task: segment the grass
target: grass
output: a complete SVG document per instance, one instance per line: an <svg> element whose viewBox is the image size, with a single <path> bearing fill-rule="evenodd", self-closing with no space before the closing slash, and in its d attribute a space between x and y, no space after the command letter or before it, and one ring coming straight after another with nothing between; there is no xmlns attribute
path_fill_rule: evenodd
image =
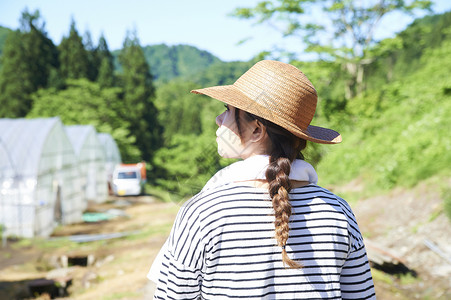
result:
<svg viewBox="0 0 451 300"><path fill-rule="evenodd" d="M418 232L418 231L423 224L422 223L418 223L416 224L410 229L413 234L419 233Z"/></svg>
<svg viewBox="0 0 451 300"><path fill-rule="evenodd" d="M451 220L451 187L444 187L442 191L442 198L444 202L444 211L449 219Z"/></svg>
<svg viewBox="0 0 451 300"><path fill-rule="evenodd" d="M341 191L343 192L338 192L337 195L343 199L349 204L352 206L358 202L358 200L362 198L362 194L361 192L345 191Z"/></svg>
<svg viewBox="0 0 451 300"><path fill-rule="evenodd" d="M161 235L166 235L169 230L170 232L170 230L172 226L172 222L168 223L167 223L155 226L156 225L147 228L138 233L132 234L128 236L124 237L124 239L131 241L135 240L139 240L144 238L148 238L152 236Z"/></svg>
<svg viewBox="0 0 451 300"><path fill-rule="evenodd" d="M145 193L148 195L154 196L164 202L170 202L173 195L165 190L159 188L155 186L148 184L146 184L145 187Z"/></svg>
<svg viewBox="0 0 451 300"><path fill-rule="evenodd" d="M433 211L429 217L428 222L432 222L440 216L444 211L444 204L443 204L437 208Z"/></svg>
<svg viewBox="0 0 451 300"><path fill-rule="evenodd" d="M33 244L42 250L63 249L71 250L79 248L81 246L78 244L73 242L66 238L56 239L54 240L50 239L50 240L35 238L37 239L33 239Z"/></svg>
<svg viewBox="0 0 451 300"><path fill-rule="evenodd" d="M179 203L186 201L189 197L187 197L168 192L168 191L159 187L148 184L145 187L146 194L149 195L153 196L159 199L164 202L170 202L178 204Z"/></svg>
<svg viewBox="0 0 451 300"><path fill-rule="evenodd" d="M374 281L382 282L386 284L391 285L393 284L393 278L389 275L379 270L375 269L371 269L371 271L373 278Z"/></svg>
<svg viewBox="0 0 451 300"><path fill-rule="evenodd" d="M32 246L34 243L33 244L33 239L19 238L13 238L11 239L15 241L10 246L14 249L20 249Z"/></svg>
<svg viewBox="0 0 451 300"><path fill-rule="evenodd" d="M400 276L399 280L400 280L401 285L409 285L414 284L419 282L419 279L411 274L412 273L408 273Z"/></svg>
<svg viewBox="0 0 451 300"><path fill-rule="evenodd" d="M126 299L130 297L137 297L141 296L141 294L134 292L121 292L119 293L114 293L110 295L103 297L102 300L113 300L122 299Z"/></svg>
<svg viewBox="0 0 451 300"><path fill-rule="evenodd" d="M63 239L55 239L55 240L36 237L37 238L21 238L13 239L9 244L13 250L18 250L30 248L34 248L45 251L51 251L55 249L59 249L70 250L76 249L81 246L67 239L61 238Z"/></svg>

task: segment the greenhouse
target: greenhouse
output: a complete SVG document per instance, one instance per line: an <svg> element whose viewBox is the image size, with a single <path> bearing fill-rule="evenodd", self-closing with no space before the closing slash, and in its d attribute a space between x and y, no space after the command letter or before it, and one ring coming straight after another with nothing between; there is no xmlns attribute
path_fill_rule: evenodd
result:
<svg viewBox="0 0 451 300"><path fill-rule="evenodd" d="M10 153L2 139L0 137L0 193L0 198L2 194L2 192L1 191L9 185L9 183L14 176L14 167L12 162L12 158Z"/></svg>
<svg viewBox="0 0 451 300"><path fill-rule="evenodd" d="M82 190L84 191L84 198L89 202L103 202L106 200L108 193L108 186L106 168L106 163L105 152L103 146L100 142L96 131L94 127L89 125L74 125L65 127L68 136L73 146L77 160L77 164L80 172ZM88 205L86 201L84 205Z"/></svg>
<svg viewBox="0 0 451 300"><path fill-rule="evenodd" d="M75 153L59 117L43 119L0 119L1 161L1 166L0 223L8 236L12 235L24 237L43 236L49 236L57 224L67 224L82 221L83 195L80 189L79 175L76 163ZM7 153L7 160L2 153Z"/></svg>
<svg viewBox="0 0 451 300"><path fill-rule="evenodd" d="M98 137L100 141L104 148L106 160L106 169L108 181L109 189L110 193L112 190L112 177L115 167L122 162L120 152L117 145L115 141L111 135L106 133L98 133Z"/></svg>

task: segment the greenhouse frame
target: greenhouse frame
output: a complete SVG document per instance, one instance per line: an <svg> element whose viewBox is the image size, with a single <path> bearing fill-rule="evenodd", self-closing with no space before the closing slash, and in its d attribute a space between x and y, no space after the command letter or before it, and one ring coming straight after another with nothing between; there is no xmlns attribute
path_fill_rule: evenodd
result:
<svg viewBox="0 0 451 300"><path fill-rule="evenodd" d="M25 237L44 236L49 236L58 224L68 224L82 221L83 203L83 194L80 188L80 177L75 153L59 117L43 119L0 119L0 138L1 142L0 151L0 189L0 223L4 230L3 234Z"/></svg>
<svg viewBox="0 0 451 300"><path fill-rule="evenodd" d="M108 185L106 169L106 157L104 148L99 139L96 131L94 127L90 125L74 125L70 126L65 126L65 130L73 146L77 160L77 164L79 169L81 181L81 187L84 192L84 197L87 201L83 204L87 207L88 202L100 203L106 201L108 194Z"/></svg>
<svg viewBox="0 0 451 300"><path fill-rule="evenodd" d="M121 155L117 144L111 135L107 133L98 133L98 137L100 141L104 148L106 160L106 166L107 178L109 187L109 191L112 192L112 178L114 170L116 166L122 163Z"/></svg>

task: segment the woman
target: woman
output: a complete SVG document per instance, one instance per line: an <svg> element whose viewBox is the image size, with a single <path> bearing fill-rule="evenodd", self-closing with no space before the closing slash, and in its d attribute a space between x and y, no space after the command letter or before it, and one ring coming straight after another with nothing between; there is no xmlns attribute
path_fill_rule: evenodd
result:
<svg viewBox="0 0 451 300"><path fill-rule="evenodd" d="M202 191L186 203L179 211L169 238L158 259L153 265L149 277L157 282L155 299L221 299L242 298L265 299L375 299L375 294L371 274L361 234L352 211L346 202L327 190L316 185L317 175L312 166L303 161L301 151L306 147L306 141L330 144L341 142L341 136L335 131L310 125L316 108L317 95L313 86L304 74L292 65L266 60L256 64L238 79L233 85L212 87L192 91L220 100L226 104L226 111L215 119L219 127L217 131L218 152L222 157L244 159L218 172L206 185Z"/></svg>

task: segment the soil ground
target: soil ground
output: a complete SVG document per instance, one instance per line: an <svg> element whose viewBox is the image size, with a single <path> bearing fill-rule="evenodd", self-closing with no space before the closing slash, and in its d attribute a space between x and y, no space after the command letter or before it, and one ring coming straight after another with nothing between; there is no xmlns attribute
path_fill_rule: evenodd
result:
<svg viewBox="0 0 451 300"><path fill-rule="evenodd" d="M82 223L57 228L51 240L35 239L9 240L5 248L0 248L0 299L33 299L28 290L29 283L38 278L72 278L71 284L67 289L68 295L59 299L89 300L94 299L152 299L153 287L146 278L149 267L169 232L179 206L177 203L166 203L158 201L150 196L137 197L111 198L107 203L89 206L91 211L103 211L114 209L125 214L110 220L93 223ZM444 183L427 182L409 190L396 189L387 194L359 200L351 204L367 243L368 252L381 249L403 262L404 269L389 268L375 264L372 270L378 299L451 299L451 261L451 245L449 238L451 234L450 222L443 212L443 202L440 188ZM71 242L66 237L82 234L115 233L129 233L126 237L82 243ZM361 187L357 180L344 187L332 190L338 194L360 193ZM90 256L89 266L65 265L66 258ZM442 255L430 249L426 241L433 243ZM444 184L451 187L451 178ZM49 299L44 295L39 299Z"/></svg>
<svg viewBox="0 0 451 300"><path fill-rule="evenodd" d="M373 252L375 248L384 250L394 257L398 258L409 271L404 268L389 269L389 274L381 272L374 268L372 272L376 282L376 293L379 299L451 299L451 223L444 211L443 197L450 197L451 178L438 180L434 179L422 183L411 189L396 188L387 194L372 197L359 201L352 206L362 232L365 238L368 253ZM349 190L352 185L357 194L362 187L355 182L344 188Z"/></svg>
<svg viewBox="0 0 451 300"><path fill-rule="evenodd" d="M137 197L111 198L106 204L90 206L90 211L105 211L109 209L120 209L125 212L125 216L115 218L108 221L93 223L81 223L57 228L53 237L66 237L71 235L128 232L132 233L128 237L85 243L77 243L71 242L66 239L58 240L39 240L41 239L8 241L6 248L0 248L0 299L33 299L28 290L28 283L38 278L52 277L52 273L57 277L69 276L73 278L66 299L90 300L95 299L151 299L153 292L146 279L146 275L153 260L169 232L179 207L175 204L156 201L150 196ZM94 262L88 266L69 266L65 268L62 262L64 256L69 257L81 257L89 255L94 256Z"/></svg>

